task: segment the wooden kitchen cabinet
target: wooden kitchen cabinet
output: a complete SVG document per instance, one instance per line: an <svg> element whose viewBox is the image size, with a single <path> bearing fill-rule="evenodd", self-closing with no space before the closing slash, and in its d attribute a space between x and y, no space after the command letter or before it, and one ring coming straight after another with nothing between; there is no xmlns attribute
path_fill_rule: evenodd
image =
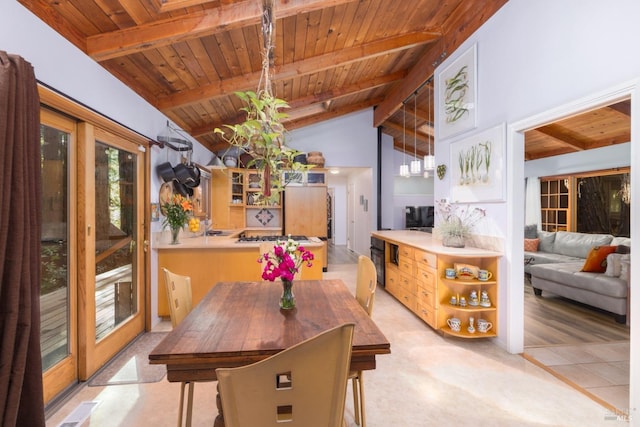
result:
<svg viewBox="0 0 640 427"><path fill-rule="evenodd" d="M285 191L285 199L284 228L286 234L299 235L322 238L327 236L327 194L326 187L319 186L313 187L299 186L301 187L287 187Z"/></svg>
<svg viewBox="0 0 640 427"><path fill-rule="evenodd" d="M211 226L215 229L237 229L245 227L244 183L245 179L245 171L241 169L231 168L221 170L217 169L212 170L211 183Z"/></svg>

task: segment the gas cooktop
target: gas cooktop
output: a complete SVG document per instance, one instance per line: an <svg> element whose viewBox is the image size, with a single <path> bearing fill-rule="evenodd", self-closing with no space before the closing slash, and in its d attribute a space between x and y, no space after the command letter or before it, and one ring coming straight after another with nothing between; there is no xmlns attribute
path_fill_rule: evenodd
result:
<svg viewBox="0 0 640 427"><path fill-rule="evenodd" d="M237 243L254 242L261 242L274 241L279 240L284 241L290 238L295 241L306 241L308 240L307 236L298 235L284 236L248 236L240 235L238 239Z"/></svg>

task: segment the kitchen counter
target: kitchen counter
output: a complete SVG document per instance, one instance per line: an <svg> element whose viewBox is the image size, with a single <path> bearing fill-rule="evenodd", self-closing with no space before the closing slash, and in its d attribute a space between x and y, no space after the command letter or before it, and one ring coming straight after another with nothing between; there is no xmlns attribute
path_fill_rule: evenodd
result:
<svg viewBox="0 0 640 427"><path fill-rule="evenodd" d="M192 305L196 305L216 283L224 281L260 281L264 264L258 263L261 245L275 242L254 241L250 242L238 242L238 236L243 232L248 235L264 235L265 230L240 229L238 230L223 230L222 235L192 237L190 232L182 232L179 239L180 243L176 245L169 244L170 238L168 229L155 235L152 249L157 250L158 256L158 315L164 317L169 316L163 267L174 273L191 277ZM316 237L309 237L309 241L300 242L305 248L313 253L315 258L311 267L301 266L301 278L303 280L322 280L323 265L326 255L324 242ZM272 235L280 235L280 228L272 230ZM271 285L280 286L279 281Z"/></svg>
<svg viewBox="0 0 640 427"><path fill-rule="evenodd" d="M202 236L192 237L190 232L182 232L179 238L180 243L176 245L169 244L170 238L168 230L157 235L155 241L154 249L164 250L167 249L175 250L186 249L237 249L245 247L252 248L258 248L262 242L258 241L254 242L238 242L238 236L243 232L250 236L250 229L245 229L241 230L221 230L222 234L210 236ZM325 245L318 237L309 237L309 241L302 241L300 244L306 248L318 248Z"/></svg>
<svg viewBox="0 0 640 427"><path fill-rule="evenodd" d="M442 241L438 239L430 233L410 230L380 230L376 231L372 231L371 235L386 241L395 243L408 245L419 249L440 255L447 255L459 257L496 256L502 256L502 253L484 249L471 247L457 248L446 247L442 245Z"/></svg>

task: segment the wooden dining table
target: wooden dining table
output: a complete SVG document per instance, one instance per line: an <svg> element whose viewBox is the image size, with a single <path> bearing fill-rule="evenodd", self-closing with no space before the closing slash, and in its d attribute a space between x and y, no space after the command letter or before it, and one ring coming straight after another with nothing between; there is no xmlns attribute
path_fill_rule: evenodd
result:
<svg viewBox="0 0 640 427"><path fill-rule="evenodd" d="M174 382L191 381L212 381L217 379L215 369L222 367L234 367L248 365L266 358L329 329L345 323L355 323L352 345L351 371L376 369L376 355L390 354L390 343L384 335L341 280L296 280L293 289L297 306L291 310L280 310L279 302L283 286L278 282L218 282L181 323L174 328L156 347L149 355L150 364L166 364L168 381ZM216 425L224 425L220 418L216 420Z"/></svg>

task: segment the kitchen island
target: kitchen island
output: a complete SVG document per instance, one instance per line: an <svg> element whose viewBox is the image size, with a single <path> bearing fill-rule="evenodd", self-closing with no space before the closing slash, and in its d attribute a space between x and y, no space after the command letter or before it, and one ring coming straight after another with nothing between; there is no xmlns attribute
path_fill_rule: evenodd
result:
<svg viewBox="0 0 640 427"><path fill-rule="evenodd" d="M158 316L165 317L170 316L165 287L163 268L167 268L174 273L191 277L192 297L193 307L199 302L216 283L224 281L260 281L264 264L256 262L261 254L261 245L270 246L276 242L255 241L247 242L239 242L239 235L265 235L270 233L257 233L251 229L242 229L238 230L223 230L219 235L190 237L187 232L180 237L180 244L172 245L163 233L159 235L153 249L158 251ZM315 258L312 267L302 266L300 280L321 280L325 251L325 243L315 237L309 237L307 241L300 241L301 246L313 253Z"/></svg>
<svg viewBox="0 0 640 427"><path fill-rule="evenodd" d="M406 230L384 230L371 232L372 236L385 242L385 289L400 302L434 329L446 334L464 338L479 338L496 337L498 328L497 322L498 292L498 263L501 253L473 247L457 248L446 247L430 233ZM489 271L492 276L486 280L480 280L474 276L446 277L445 270L450 269L462 268L464 265L474 271L481 269ZM481 332L476 328L480 319L491 324L490 328ZM449 322L451 318L459 319L460 329L450 327ZM481 300L481 296L486 296L485 301ZM465 304L459 304L463 298Z"/></svg>

